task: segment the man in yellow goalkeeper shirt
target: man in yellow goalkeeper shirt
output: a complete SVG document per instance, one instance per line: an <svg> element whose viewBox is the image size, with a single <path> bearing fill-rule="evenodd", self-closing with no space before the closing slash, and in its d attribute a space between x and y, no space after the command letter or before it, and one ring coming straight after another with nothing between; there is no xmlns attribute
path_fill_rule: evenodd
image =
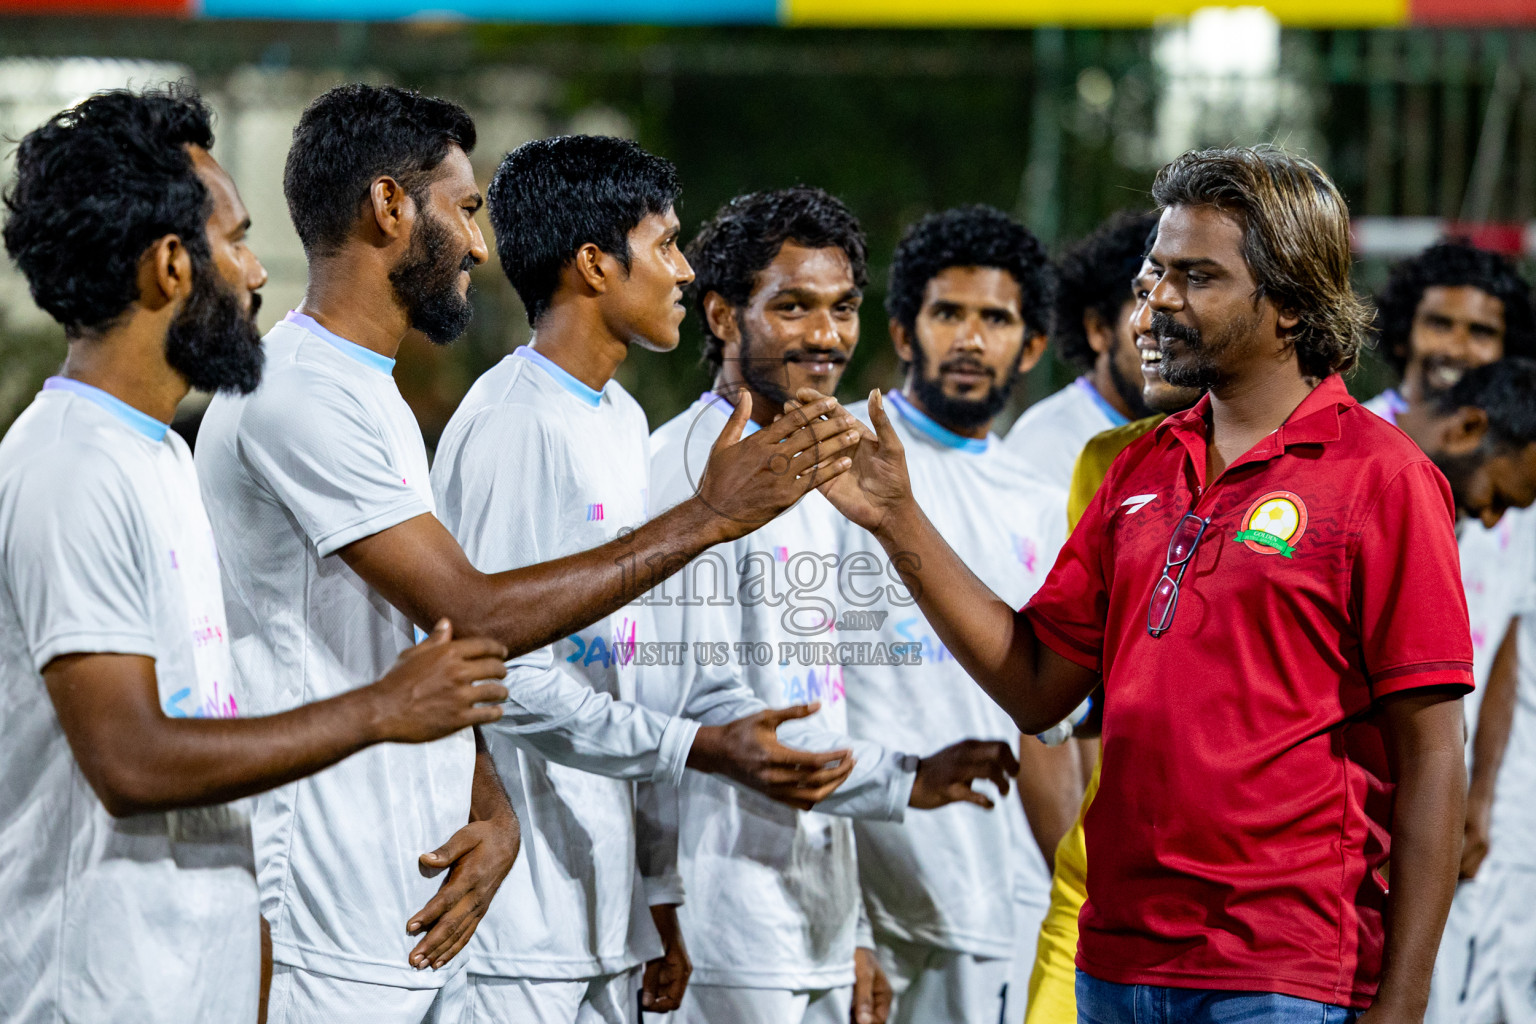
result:
<svg viewBox="0 0 1536 1024"><path fill-rule="evenodd" d="M1075 992L1078 915L1086 897L1087 862L1082 819L1097 790L1100 772L1096 764L1075 825L1062 839L1056 849L1049 909L1041 927L1030 985L1025 1024L1077 1024ZM1163 380L1157 369L1162 357L1151 331L1151 311L1145 301L1149 284L1144 268L1132 284L1136 304L1130 318L1141 363L1143 399L1155 414L1102 432L1089 440L1075 462L1068 498L1068 526L1073 530L1118 455L1134 441L1155 427L1167 415L1187 408L1200 398L1200 390L1172 385Z"/></svg>

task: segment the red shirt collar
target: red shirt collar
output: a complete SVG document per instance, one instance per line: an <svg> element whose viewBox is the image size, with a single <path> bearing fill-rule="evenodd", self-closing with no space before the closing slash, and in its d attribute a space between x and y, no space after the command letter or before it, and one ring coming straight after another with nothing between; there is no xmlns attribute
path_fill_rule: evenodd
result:
<svg viewBox="0 0 1536 1024"><path fill-rule="evenodd" d="M1229 469L1241 464L1275 458L1290 446L1301 444L1324 444L1340 439L1340 413L1356 403L1339 374L1331 374L1320 382L1291 413L1279 429L1262 439L1250 450L1230 465ZM1161 435L1170 431L1188 451L1203 485L1210 400L1208 392L1190 409L1169 416L1154 429Z"/></svg>

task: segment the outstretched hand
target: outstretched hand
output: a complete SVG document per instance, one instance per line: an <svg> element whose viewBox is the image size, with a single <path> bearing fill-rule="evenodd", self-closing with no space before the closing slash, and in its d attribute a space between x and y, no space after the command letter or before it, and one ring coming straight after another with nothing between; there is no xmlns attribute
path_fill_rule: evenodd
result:
<svg viewBox="0 0 1536 1024"><path fill-rule="evenodd" d="M752 409L751 395L743 390L736 399L736 406L713 446L696 496L721 519L725 539L733 539L755 530L798 502L807 492L851 468L850 452L860 443L860 424L833 399L818 396L749 436L743 436Z"/></svg>
<svg viewBox="0 0 1536 1024"><path fill-rule="evenodd" d="M855 762L850 750L809 752L786 747L778 741L776 729L783 722L812 715L819 707L819 703L764 710L721 726L703 726L698 730L686 764L696 770L718 773L797 809L808 810L835 791L852 772Z"/></svg>
<svg viewBox="0 0 1536 1024"><path fill-rule="evenodd" d="M1001 794L1006 796L1010 788L1009 779L1017 775L1020 766L1009 744L1003 742L968 739L954 744L920 760L909 804L914 809L932 809L956 802L969 802L990 810L994 807L993 801L983 793L972 789L972 783L978 779L990 779Z"/></svg>
<svg viewBox="0 0 1536 1024"><path fill-rule="evenodd" d="M885 412L881 393L877 389L870 393L868 408L874 431L859 423L860 438L849 469L818 485L825 497L848 519L872 533L877 533L888 515L904 503L913 500L902 443ZM786 404L785 410L800 410L808 414L825 399L811 388L798 392L797 400Z"/></svg>

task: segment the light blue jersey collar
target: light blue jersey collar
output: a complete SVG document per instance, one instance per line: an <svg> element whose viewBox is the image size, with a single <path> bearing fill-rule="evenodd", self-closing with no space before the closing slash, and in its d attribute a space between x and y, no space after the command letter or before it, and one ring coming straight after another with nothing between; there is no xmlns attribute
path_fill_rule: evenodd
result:
<svg viewBox="0 0 1536 1024"><path fill-rule="evenodd" d="M328 330L308 315L295 311L290 311L283 320L301 327L340 352L365 366L391 376L396 361L372 350L343 338Z"/></svg>
<svg viewBox="0 0 1536 1024"><path fill-rule="evenodd" d="M131 406L112 395L96 387L74 379L58 376L47 378L42 390L55 390L68 392L79 396L103 408L141 435L156 443L163 441L169 428L167 424L154 418Z"/></svg>
<svg viewBox="0 0 1536 1024"><path fill-rule="evenodd" d="M1117 427L1125 425L1129 422L1128 418L1122 414L1104 398L1086 376L1080 376L1074 382L1074 386L1084 391L1094 402L1109 420L1112 426Z"/></svg>
<svg viewBox="0 0 1536 1024"><path fill-rule="evenodd" d="M1385 418L1395 426L1400 415L1408 410L1408 404L1396 388L1387 390L1383 394L1383 399L1386 414Z"/></svg>
<svg viewBox="0 0 1536 1024"><path fill-rule="evenodd" d="M980 439L964 437L941 425L916 407L900 391L892 390L886 394L891 404L905 422L924 435L943 446L972 453L983 453L990 449L990 437Z"/></svg>
<svg viewBox="0 0 1536 1024"><path fill-rule="evenodd" d="M715 408L728 418L734 410L732 403L725 397L715 392L705 392L700 397L700 401L706 405ZM761 429L760 425L754 420L749 418L743 430L743 438L751 435Z"/></svg>
<svg viewBox="0 0 1536 1024"><path fill-rule="evenodd" d="M591 388L554 362L533 348L525 345L516 349L513 355L527 360L542 368L566 391L593 408L600 407L603 392Z"/></svg>

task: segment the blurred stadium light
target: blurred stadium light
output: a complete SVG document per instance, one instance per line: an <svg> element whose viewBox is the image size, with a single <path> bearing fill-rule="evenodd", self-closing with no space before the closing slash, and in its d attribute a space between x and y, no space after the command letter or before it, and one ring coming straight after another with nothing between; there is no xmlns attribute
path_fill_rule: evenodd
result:
<svg viewBox="0 0 1536 1024"><path fill-rule="evenodd" d="M1209 0L1169 0L1153 5L1141 0L200 0L0 0L0 14L154 14L217 18L344 19L458 18L566 23L589 22L628 24L768 24L848 27L893 26L1037 26L1146 27L1158 21L1186 17L1209 5ZM1270 0L1262 5L1287 25L1310 27L1437 25L1443 24L1536 25L1536 6L1524 0Z"/></svg>
<svg viewBox="0 0 1536 1024"><path fill-rule="evenodd" d="M332 84L353 78L411 85L464 102L481 127L475 167L483 179L503 152L527 138L566 130L629 134L678 163L687 187L680 213L688 234L724 200L744 190L811 182L843 195L867 225L872 262L862 344L848 373L849 394L889 382L896 371L881 306L888 256L903 227L928 210L978 200L1014 211L1057 251L1115 209L1147 206L1151 175L1164 160L1187 147L1274 141L1315 158L1339 180L1355 214L1362 291L1380 284L1386 261L1450 232L1529 258L1536 214L1536 0L1292 0L1215 6L1191 0L687 0L226 0L0 0L0 128L12 139L93 88L190 75L218 110L216 155L232 172L255 219L251 240L269 268L263 327L299 299L305 269L279 188L289 132L305 102ZM465 340L448 351L410 342L402 352L399 377L431 440L473 376L528 335L519 304L494 265L476 275L476 320ZM7 264L0 267L0 427L10 420L9 392L25 396L62 353L62 342ZM692 358L634 354L620 375L658 422L695 397L705 377ZM1035 398L1067 380L1071 371L1050 361L1034 373L1021 399ZM955 25L1015 26L1017 30L955 31Z"/></svg>

